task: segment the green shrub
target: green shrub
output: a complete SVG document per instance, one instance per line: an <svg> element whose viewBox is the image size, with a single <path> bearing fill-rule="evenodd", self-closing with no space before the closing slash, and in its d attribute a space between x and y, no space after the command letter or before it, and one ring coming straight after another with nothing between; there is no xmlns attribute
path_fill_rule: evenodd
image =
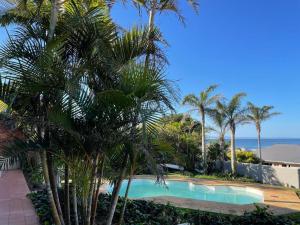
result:
<svg viewBox="0 0 300 225"><path fill-rule="evenodd" d="M237 216L206 212L189 209L178 208L168 205L156 204L152 202L141 200L128 200L127 207L125 212L124 223L126 225L171 225L183 223L189 223L193 225L251 225L255 224L260 225L293 225L300 224L299 217L287 216L276 216L269 212L267 207L261 207L257 205L255 210L251 212L247 212L242 216ZM39 217L42 225L53 225L46 191L38 191L38 192L30 194L29 197L31 199ZM99 225L105 224L106 216L107 216L111 200L111 196L102 194L99 197L96 221L97 219ZM114 222L117 222L119 218L122 205L123 205L124 199L120 197L116 210L114 218Z"/></svg>
<svg viewBox="0 0 300 225"><path fill-rule="evenodd" d="M254 152L242 150L241 149L237 149L239 150L236 150L236 153L237 161L243 163L252 163L256 164L259 163L259 159ZM231 154L229 150L227 153L228 160L229 159L231 159Z"/></svg>
<svg viewBox="0 0 300 225"><path fill-rule="evenodd" d="M44 181L41 165L33 163L30 163L30 161L26 159L22 159L24 160L21 163L21 167L23 171L27 181L32 189L33 187L33 189L42 185Z"/></svg>
<svg viewBox="0 0 300 225"><path fill-rule="evenodd" d="M47 193L46 190L41 191L33 192L27 195L28 198L31 199L32 202L38 216L40 220L40 224L43 225L54 225L51 213L50 206Z"/></svg>

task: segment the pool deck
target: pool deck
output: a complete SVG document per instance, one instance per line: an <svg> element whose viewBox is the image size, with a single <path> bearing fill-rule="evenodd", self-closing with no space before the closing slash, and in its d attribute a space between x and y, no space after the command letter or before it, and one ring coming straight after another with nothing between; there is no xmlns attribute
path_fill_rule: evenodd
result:
<svg viewBox="0 0 300 225"><path fill-rule="evenodd" d="M285 187L267 185L256 183L250 183L230 181L218 180L205 179L193 178L187 178L172 176L164 178L167 180L172 180L190 182L194 184L211 185L215 185L243 187L250 187L258 190L262 192L264 196L264 202L257 205L263 206L268 205L270 210L276 215L286 214L296 212L300 212L300 199L292 189L284 188ZM170 204L177 207L194 209L204 211L236 215L241 215L247 211L252 211L256 208L253 204L245 205L239 205L206 201L172 197L166 196L161 196L157 197L142 198L145 200L154 201L155 203L166 204ZM134 178L141 179L155 179L155 176L139 175Z"/></svg>

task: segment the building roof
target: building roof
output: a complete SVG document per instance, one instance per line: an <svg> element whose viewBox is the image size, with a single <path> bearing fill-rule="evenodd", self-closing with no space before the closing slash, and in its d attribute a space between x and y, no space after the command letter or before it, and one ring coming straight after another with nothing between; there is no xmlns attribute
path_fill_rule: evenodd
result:
<svg viewBox="0 0 300 225"><path fill-rule="evenodd" d="M275 162L288 163L293 163L300 164L300 145L286 144L277 144L270 147L264 148L262 150L262 159L265 161Z"/></svg>

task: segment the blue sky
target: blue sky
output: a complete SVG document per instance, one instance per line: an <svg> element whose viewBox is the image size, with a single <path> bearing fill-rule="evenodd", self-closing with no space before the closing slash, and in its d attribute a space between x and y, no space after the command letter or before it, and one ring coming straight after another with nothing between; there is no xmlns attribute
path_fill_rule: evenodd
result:
<svg viewBox="0 0 300 225"><path fill-rule="evenodd" d="M197 94L211 84L220 84L218 91L228 98L238 92L246 92L248 95L245 102L250 101L259 105L267 104L274 105L281 115L263 124L263 137L287 137L300 138L300 132L300 19L300 0L201 0L199 15L195 14L183 0L180 0L182 12L186 19L185 27L177 20L176 16L169 14L158 15L156 22L170 46L166 51L170 64L165 71L169 79L176 80L181 90L181 96L191 93ZM126 29L135 24L138 25L146 21L146 16L140 17L135 9L129 6L116 5L111 12L115 21ZM237 137L256 137L254 126L248 125L237 128ZM4 41L4 30L0 28L0 41ZM178 111L183 112L186 108L178 106Z"/></svg>
<svg viewBox="0 0 300 225"><path fill-rule="evenodd" d="M170 65L167 69L167 76L173 80L177 80L183 96L189 93L198 93L210 84L220 84L219 91L229 98L234 94L242 91L248 94L246 101L251 101L259 105L269 104L274 105L281 115L263 124L263 137L300 137L300 21L300 0L294 0L210 0L201 0L199 15L195 14L185 2L180 0L182 12L186 19L186 27L182 26L174 15L170 14L158 15L156 22L170 46L166 50ZM130 7L117 6L113 10L113 16L118 23L127 28L135 24L139 24L145 21L146 17L140 18L135 10ZM256 137L255 128L250 125L238 127L237 137ZM178 107L178 111L185 111L185 108Z"/></svg>

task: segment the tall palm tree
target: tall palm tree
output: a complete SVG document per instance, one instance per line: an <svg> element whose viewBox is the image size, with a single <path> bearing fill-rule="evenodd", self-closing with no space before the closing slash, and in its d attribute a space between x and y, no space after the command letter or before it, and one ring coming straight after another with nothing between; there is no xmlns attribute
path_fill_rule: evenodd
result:
<svg viewBox="0 0 300 225"><path fill-rule="evenodd" d="M231 136L231 165L232 173L235 174L237 173L236 152L235 140L236 128L239 124L246 122L246 116L247 108L242 107L242 99L247 95L244 93L239 93L235 95L234 95L230 101L228 103L224 102L217 101L217 110L226 117L226 123L229 127Z"/></svg>
<svg viewBox="0 0 300 225"><path fill-rule="evenodd" d="M155 36L151 35L155 30L155 19L156 15L161 14L166 12L170 12L175 13L179 20L180 21L184 24L185 19L181 12L179 8L179 1L177 0L132 0L133 5L138 8L138 9L140 13L143 8L147 13L148 19L148 43L147 52L145 60L145 65L147 66L154 48L156 48L155 45ZM192 7L197 13L199 5L197 0L186 0ZM108 0L110 6L111 5L113 4L117 1L113 0ZM127 1L125 0L121 0L123 3Z"/></svg>
<svg viewBox="0 0 300 225"><path fill-rule="evenodd" d="M165 77L161 70L153 67L145 69L145 65L132 65L122 70L122 77L120 83L120 87L119 91L121 91L130 99L128 99L132 104L131 110L127 113L132 113L132 126L130 131L128 134L128 142L125 146L127 151L127 160L124 164L123 170L119 177L119 179L114 188L112 204L106 225L111 225L118 199L119 190L125 175L128 163L131 162L131 166L136 167L135 162L136 154L134 149L138 148L140 153L147 156L148 146L146 134L156 132L155 126L159 115L167 110L174 110L171 103L177 98L174 91L171 87L169 82ZM131 173L131 177L133 175L134 169ZM140 125L143 129L138 129Z"/></svg>
<svg viewBox="0 0 300 225"><path fill-rule="evenodd" d="M17 95L13 98L0 98L5 102L10 104L6 99L13 99L13 111L19 117L24 128L29 127L37 131L38 139L35 143L40 147L45 178L55 224L59 225L64 224L64 219L59 209L60 202L57 196L57 189L51 181L53 177L53 168L51 159L52 151L58 150L49 145L54 143L53 137L57 129L73 136L85 157L90 157L89 163L92 171L88 185L88 191L84 191L84 198L80 198L84 203L84 221L86 225L90 224L92 216L92 201L97 202L97 198L93 198L95 191L95 184L97 169L102 160L98 160L103 154L105 149L114 149L115 145L120 145L132 123L132 106L134 102L130 100L131 93L120 95L120 92L126 92L121 87L120 78L124 76L124 68L133 61L145 56L148 31L134 28L130 31L122 33L118 32L116 26L107 15L103 15L103 10L98 7L88 9L73 4L69 4L61 22L56 26L54 40L48 38L48 28L38 20L32 22L32 27L29 19L26 26L18 25L19 32L11 38L10 42L0 49L1 69L8 77L18 87L18 91L14 91L10 96ZM159 75L148 77L156 80L157 84L146 86L144 80L138 79L141 88L147 88L147 99L153 99L147 103L155 108L154 102L167 102L167 98L163 94L159 97L158 92L165 90L158 85L161 81ZM152 95L154 87L157 87L157 96ZM76 193L82 188L77 185ZM141 93L141 89L136 90L137 94ZM70 110L74 105L79 107ZM6 91L11 89L5 87Z"/></svg>
<svg viewBox="0 0 300 225"><path fill-rule="evenodd" d="M221 152L222 166L222 170L223 168L225 152L225 137L228 126L226 119L226 117L224 113L217 110L214 110L210 112L209 115L213 122L216 128L213 128L214 131L218 133L218 139Z"/></svg>
<svg viewBox="0 0 300 225"><path fill-rule="evenodd" d="M198 97L193 94L188 95L184 97L182 104L184 105L188 105L192 107L192 110L198 111L200 113L202 130L201 141L202 150L203 164L204 170L206 173L207 167L207 162L206 141L206 130L205 126L206 122L206 113L211 111L214 110L210 107L214 104L222 97L219 95L213 95L213 93L217 87L217 85L212 85L200 93L199 97Z"/></svg>
<svg viewBox="0 0 300 225"><path fill-rule="evenodd" d="M259 161L260 167L260 177L262 174L262 170L261 165L262 167L261 145L261 128L262 122L263 122L273 117L274 116L281 114L277 112L271 112L274 108L274 106L265 106L259 107L254 105L254 104L250 102L249 101L248 106L249 111L247 115L247 119L255 125L257 133L257 149L259 154L260 162Z"/></svg>
<svg viewBox="0 0 300 225"><path fill-rule="evenodd" d="M30 11L28 5L35 6L37 9L35 13L37 14L36 16L40 15L39 14L39 10L42 6L43 5L51 5L49 19L48 36L48 40L50 40L53 38L55 30L58 20L59 13L61 10L63 6L64 2L61 0L39 0L35 1L19 0L0 0L0 1L3 5L0 9L0 14L4 14L8 12L7 11L16 9L15 10L16 12L22 14L22 13Z"/></svg>

